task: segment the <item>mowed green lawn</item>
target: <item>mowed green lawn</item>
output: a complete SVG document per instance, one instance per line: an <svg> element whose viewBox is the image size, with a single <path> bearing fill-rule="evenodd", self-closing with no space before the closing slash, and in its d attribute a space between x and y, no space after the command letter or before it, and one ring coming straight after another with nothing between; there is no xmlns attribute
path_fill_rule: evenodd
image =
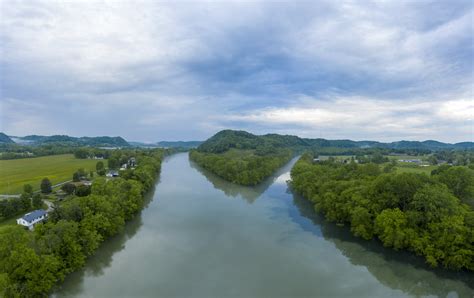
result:
<svg viewBox="0 0 474 298"><path fill-rule="evenodd" d="M84 168L88 172L92 170L95 171L95 167L98 160L86 159L77 159L71 154L65 154L63 155L57 155L33 158L29 158L10 160L0 160L0 194L18 194L22 192L24 184L31 184L35 190L39 190L41 181L45 177L49 178L53 185L59 183L66 181L71 180L73 173L80 168ZM105 164L107 160L103 160Z"/></svg>

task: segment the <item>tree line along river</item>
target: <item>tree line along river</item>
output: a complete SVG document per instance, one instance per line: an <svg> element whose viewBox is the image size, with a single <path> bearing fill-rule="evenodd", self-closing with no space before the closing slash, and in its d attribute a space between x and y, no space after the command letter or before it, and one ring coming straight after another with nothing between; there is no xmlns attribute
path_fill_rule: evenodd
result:
<svg viewBox="0 0 474 298"><path fill-rule="evenodd" d="M466 272L455 273L426 267L422 259L405 252L395 252L385 248L377 241L366 241L353 237L347 227L340 227L326 221L314 211L310 203L289 190L286 182L290 177L289 172L296 159L290 162L263 183L255 187L245 187L229 183L189 161L186 152L166 158L162 166L161 176L154 189L149 195L147 207L138 216L128 223L122 233L105 242L83 269L70 275L52 296L107 297L367 297L474 297L474 275Z"/></svg>

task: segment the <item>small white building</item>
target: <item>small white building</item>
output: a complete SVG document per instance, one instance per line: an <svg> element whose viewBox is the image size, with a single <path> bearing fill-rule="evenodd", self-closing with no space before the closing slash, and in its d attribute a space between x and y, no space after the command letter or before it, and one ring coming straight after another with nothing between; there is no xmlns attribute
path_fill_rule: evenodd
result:
<svg viewBox="0 0 474 298"><path fill-rule="evenodd" d="M86 180L82 180L79 182L83 185L87 186L91 186L92 185L92 181Z"/></svg>
<svg viewBox="0 0 474 298"><path fill-rule="evenodd" d="M109 171L106 175L106 177L112 178L113 177L119 177L119 173L116 171Z"/></svg>
<svg viewBox="0 0 474 298"><path fill-rule="evenodd" d="M31 212L26 214L22 217L18 219L17 220L17 224L27 227L31 230L33 229L34 225L43 221L47 218L47 212L42 209L38 209L40 210L35 210Z"/></svg>

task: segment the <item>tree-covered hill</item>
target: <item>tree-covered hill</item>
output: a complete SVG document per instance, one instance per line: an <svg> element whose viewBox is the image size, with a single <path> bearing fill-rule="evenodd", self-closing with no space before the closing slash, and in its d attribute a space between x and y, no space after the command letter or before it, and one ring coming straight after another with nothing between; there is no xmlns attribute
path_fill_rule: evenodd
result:
<svg viewBox="0 0 474 298"><path fill-rule="evenodd" d="M213 153L222 153L232 148L241 149L255 149L259 146L262 146L264 143L263 139L257 136L252 134L245 131L224 130L217 133L213 136L207 140L198 147L198 151L202 152Z"/></svg>
<svg viewBox="0 0 474 298"><path fill-rule="evenodd" d="M200 141L159 141L161 142L157 142L156 144L158 147L167 148L195 148L202 144L204 142Z"/></svg>
<svg viewBox="0 0 474 298"><path fill-rule="evenodd" d="M18 137L16 138L22 141L27 141L29 145L59 144L65 145L76 146L80 146L109 147L129 147L130 145L126 140L121 137L100 136L98 137L73 137L65 135L39 136L41 135L29 135L24 137Z"/></svg>
<svg viewBox="0 0 474 298"><path fill-rule="evenodd" d="M231 182L243 185L256 185L272 174L280 167L290 160L293 155L289 148L297 146L304 142L300 138L292 136L283 136L272 134L261 136L254 135L244 131L225 130L218 133L200 145L196 150L192 150L190 154L190 159L206 169Z"/></svg>
<svg viewBox="0 0 474 298"><path fill-rule="evenodd" d="M435 151L442 150L469 150L474 148L474 142L464 142L453 144L431 140L423 141L400 141L388 143L373 141L334 140L330 140L319 138L301 138L297 136L273 134L269 134L258 136L245 131L231 130L224 130L217 133L198 147L199 152L221 153L231 148L244 149L256 149L260 147L272 147L297 149L320 148L359 149L374 148L400 150L408 150L406 149Z"/></svg>
<svg viewBox="0 0 474 298"><path fill-rule="evenodd" d="M0 143L14 143L14 142L10 137L5 134L1 132L0 133Z"/></svg>

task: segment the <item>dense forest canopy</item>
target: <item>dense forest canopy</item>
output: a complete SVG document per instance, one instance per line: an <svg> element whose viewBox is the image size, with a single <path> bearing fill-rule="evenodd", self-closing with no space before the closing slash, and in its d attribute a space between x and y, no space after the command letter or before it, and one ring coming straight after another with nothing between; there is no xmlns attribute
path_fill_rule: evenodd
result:
<svg viewBox="0 0 474 298"><path fill-rule="evenodd" d="M296 136L287 135L269 134L258 136L245 131L229 130L222 130L204 142L195 150L191 151L190 158L198 164L231 182L246 185L254 185L260 182L290 159L292 155L305 152L311 152L314 156L323 155L351 155L361 162L374 162L378 163L389 162L385 155L415 155L420 156L431 154L430 163L435 166L439 162L466 165L470 160L474 160L473 150L441 150L433 152L426 148L441 148L456 147L452 145L434 141L416 142L401 141L388 144L369 141L333 140L300 138ZM463 145L469 147L470 142Z"/></svg>
<svg viewBox="0 0 474 298"><path fill-rule="evenodd" d="M8 138L12 141L10 142L1 141L4 139L0 137L0 143L15 143L14 140L16 140L19 145L33 145L56 144L72 146L87 146L108 147L106 146L115 147L129 147L130 145L126 140L121 137L100 136L98 137L73 137L65 135L54 135L50 136L32 135L21 137L14 137Z"/></svg>
<svg viewBox="0 0 474 298"><path fill-rule="evenodd" d="M1 132L0 133L0 143L14 143L14 142L10 137L5 134Z"/></svg>
<svg viewBox="0 0 474 298"><path fill-rule="evenodd" d="M474 270L474 167L442 165L430 175L411 173L397 173L373 163L359 164L353 162L346 164L334 161L314 162L312 154L304 154L291 171L292 188L314 203L316 209L324 214L328 220L343 224L348 224L355 235L366 239L379 238L384 245L396 249L406 249L425 257L427 262L434 267L440 265L448 268Z"/></svg>
<svg viewBox="0 0 474 298"><path fill-rule="evenodd" d="M190 152L190 159L205 168L231 182L243 185L255 185L259 183L264 179L272 174L280 167L290 160L293 155L291 148L302 145L300 138L292 136L283 136L270 134L262 136L257 136L244 131L239 131L225 130L218 133L200 145L197 149Z"/></svg>
<svg viewBox="0 0 474 298"><path fill-rule="evenodd" d="M326 149L331 148L346 149L344 150L353 149L353 150L362 149L375 148L403 152L403 150L412 150L426 153L431 151L446 150L467 150L474 149L474 142L466 142L451 144L431 140L425 141L401 141L389 143L385 143L373 141L332 140L328 140L320 138L313 139L309 138L302 138L295 136L289 135L269 134L258 136L245 131L231 130L221 130L198 147L200 151L204 152L221 153L231 148L244 149L254 149L260 146L273 146L281 148L306 149L311 148L319 148Z"/></svg>
<svg viewBox="0 0 474 298"><path fill-rule="evenodd" d="M205 153L195 150L190 151L190 159L202 167L231 182L243 185L256 185L272 174L279 168L289 161L292 156L291 150L280 150L274 153L262 155L257 154L253 151L247 150L232 149L220 154L212 153Z"/></svg>

